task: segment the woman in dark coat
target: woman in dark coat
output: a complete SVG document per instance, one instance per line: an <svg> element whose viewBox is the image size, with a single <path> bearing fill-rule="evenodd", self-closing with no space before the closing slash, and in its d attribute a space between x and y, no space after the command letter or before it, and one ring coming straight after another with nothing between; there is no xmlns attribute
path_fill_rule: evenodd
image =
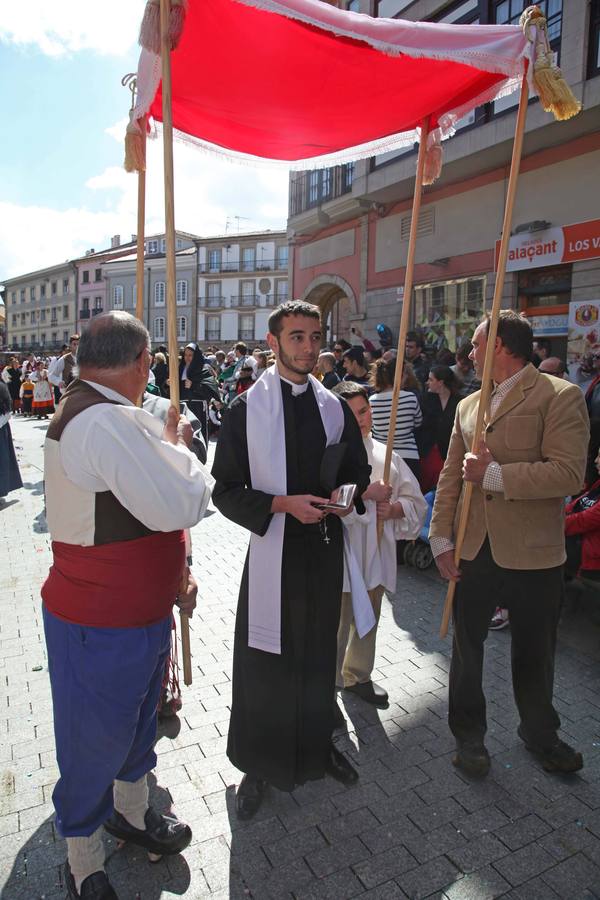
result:
<svg viewBox="0 0 600 900"><path fill-rule="evenodd" d="M195 343L190 343L184 349L179 365L180 399L186 401L189 407L200 421L202 426L202 431L206 441L208 441L208 420L207 407L203 401L209 402L213 400L221 401L217 380L210 366L206 363L202 352Z"/></svg>
<svg viewBox="0 0 600 900"><path fill-rule="evenodd" d="M17 412L21 409L20 393L22 374L17 358L13 357L10 361L7 371L6 379L11 402L11 411Z"/></svg>
<svg viewBox="0 0 600 900"><path fill-rule="evenodd" d="M431 368L427 383L427 392L422 399L423 425L417 433L417 440L421 462L421 490L425 493L435 488L447 454L457 406L460 400L460 382L448 365L435 365Z"/></svg>
<svg viewBox="0 0 600 900"><path fill-rule="evenodd" d="M8 387L0 380L0 502L10 492L19 489L23 486L14 449L9 421L12 404L11 396Z"/></svg>

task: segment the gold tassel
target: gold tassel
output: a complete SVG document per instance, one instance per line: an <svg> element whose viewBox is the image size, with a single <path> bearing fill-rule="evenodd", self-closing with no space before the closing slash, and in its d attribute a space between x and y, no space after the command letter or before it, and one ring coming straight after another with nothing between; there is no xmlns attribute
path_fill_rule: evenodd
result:
<svg viewBox="0 0 600 900"><path fill-rule="evenodd" d="M171 0L171 4L169 20L169 29L168 33L171 50L175 50L179 43L184 29L187 6L187 0Z"/></svg>
<svg viewBox="0 0 600 900"><path fill-rule="evenodd" d="M139 39L139 43L143 48L159 56L161 52L160 6L160 0L147 0L144 14L140 29Z"/></svg>
<svg viewBox="0 0 600 900"><path fill-rule="evenodd" d="M423 185L431 185L439 178L442 170L443 153L438 132L434 137L430 136L424 160L423 179Z"/></svg>
<svg viewBox="0 0 600 900"><path fill-rule="evenodd" d="M147 126L145 117L139 120L134 119L134 110L130 110L130 119L126 129L125 144L125 153L124 168L128 173L145 171L146 167L145 150L145 137L143 129Z"/></svg>
<svg viewBox="0 0 600 900"><path fill-rule="evenodd" d="M556 120L567 120L581 111L581 104L576 98L564 78L560 69L554 62L554 55L549 43L546 19L538 6L530 6L522 14L520 18L520 24L527 38L534 46L535 59L532 75L534 87L544 110L553 113Z"/></svg>
<svg viewBox="0 0 600 900"><path fill-rule="evenodd" d="M139 34L139 43L145 49L157 55L161 55L160 5L160 0L147 0L146 6ZM174 50L178 45L184 29L187 6L187 0L170 0L168 35L170 49Z"/></svg>

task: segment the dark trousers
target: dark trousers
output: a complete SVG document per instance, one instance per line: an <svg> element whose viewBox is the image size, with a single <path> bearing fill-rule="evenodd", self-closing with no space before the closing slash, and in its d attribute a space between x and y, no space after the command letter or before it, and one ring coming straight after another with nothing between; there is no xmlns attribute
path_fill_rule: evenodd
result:
<svg viewBox="0 0 600 900"><path fill-rule="evenodd" d="M462 578L457 587L454 604L454 639L449 684L449 727L458 741L482 741L487 728L485 697L482 688L483 651L490 620L497 605L508 609L512 636L511 655L513 690L520 716L522 736L536 746L549 747L555 742L560 721L552 703L556 634L563 594L563 566L538 570L513 570L499 567L493 560L487 539L473 561L460 560Z"/></svg>

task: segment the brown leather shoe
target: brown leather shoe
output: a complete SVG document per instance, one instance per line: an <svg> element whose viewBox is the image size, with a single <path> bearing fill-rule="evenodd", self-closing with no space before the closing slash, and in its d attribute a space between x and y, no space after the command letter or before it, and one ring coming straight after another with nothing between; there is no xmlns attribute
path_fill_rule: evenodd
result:
<svg viewBox="0 0 600 900"><path fill-rule="evenodd" d="M452 764L463 771L467 774L474 777L483 777L487 775L490 769L491 764L489 754L482 742L458 742L456 752L452 760Z"/></svg>

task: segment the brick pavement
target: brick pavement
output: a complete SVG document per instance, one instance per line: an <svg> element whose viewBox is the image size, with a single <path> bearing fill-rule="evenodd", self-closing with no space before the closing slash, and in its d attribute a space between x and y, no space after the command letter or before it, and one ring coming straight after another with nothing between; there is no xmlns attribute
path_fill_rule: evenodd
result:
<svg viewBox="0 0 600 900"><path fill-rule="evenodd" d="M385 601L379 633L376 679L387 687L392 701L387 710L375 711L353 698L344 699L348 730L337 735L337 745L348 753L360 771L359 785L346 789L330 779L304 786L290 795L272 791L255 821L241 825L233 814L234 788L240 777L225 756L235 602L248 535L214 511L194 531L194 569L201 586L198 612L192 623L194 685L185 691L182 715L159 739L154 798L157 803L174 807L193 826L194 842L183 855L151 867L142 853L128 847L120 851L107 839L108 872L122 900L168 898L294 898L300 900L443 898L450 900L600 898L600 631L582 612L566 615L560 629L555 695L566 737L583 750L587 767L575 777L551 777L539 769L518 742L510 679L509 632L489 635L485 675L489 709L488 745L493 758L492 772L484 782L470 782L450 766L452 743L445 721L449 644L437 638L443 587L433 572L400 569L398 594ZM0 508L0 671L3 710L0 720L0 892L8 900L64 897L59 869L66 850L53 827L51 793L57 774L53 751L52 718L38 591L48 567L49 549L43 514L41 447L46 427L32 420L13 424L25 487Z"/></svg>

